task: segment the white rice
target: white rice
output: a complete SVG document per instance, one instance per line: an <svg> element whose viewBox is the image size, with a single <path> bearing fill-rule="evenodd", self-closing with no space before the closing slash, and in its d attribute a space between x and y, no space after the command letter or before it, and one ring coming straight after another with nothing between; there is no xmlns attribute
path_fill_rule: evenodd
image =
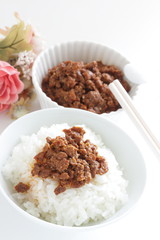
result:
<svg viewBox="0 0 160 240"><path fill-rule="evenodd" d="M3 171L5 178L9 180L12 183L13 187L20 182L27 183L31 186L27 193L13 193L13 196L21 207L26 211L31 214L46 221L61 225L70 226L75 226L86 225L109 218L123 206L129 198L126 191L127 183L123 176L123 174L112 152L104 146L102 140L92 131L86 127L81 125L85 130L86 132L84 136L85 139L90 139L90 141L98 146L98 151L101 156L104 156L108 164L109 170L105 175L97 175L90 183L85 185L82 187L69 189L59 195L55 195L54 190L57 186L57 182L50 179L44 179L37 177L31 175L31 171L34 161L34 156L41 151L48 136L54 138L57 136L65 137L63 131L61 130L72 127L67 124L55 124L50 127L42 127L37 133L30 136L21 136L20 143L15 146L9 160L5 165Z"/></svg>

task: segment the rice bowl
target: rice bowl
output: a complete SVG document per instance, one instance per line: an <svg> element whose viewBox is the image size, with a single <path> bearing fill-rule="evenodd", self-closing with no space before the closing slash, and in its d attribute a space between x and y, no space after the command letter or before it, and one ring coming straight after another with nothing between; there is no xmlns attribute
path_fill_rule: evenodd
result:
<svg viewBox="0 0 160 240"><path fill-rule="evenodd" d="M0 190L9 206L17 213L17 219L19 215L22 220L26 221L26 223L31 224L37 229L42 228L43 233L47 234L49 229L55 237L59 237L58 239L65 237L68 239L73 239L71 231L75 231L79 234L84 231L101 227L105 227L109 224L121 219L125 215L134 207L140 198L143 192L146 180L146 170L144 160L137 145L134 142L125 132L111 121L95 114L85 111L77 109L72 109L56 108L54 109L45 109L33 112L15 121L6 128L1 135L0 140L1 149L3 149L0 154ZM33 134L37 133L42 126L49 127L53 124L61 124L65 122L70 126L77 125L84 125L93 131L97 136L99 135L104 143L114 154L119 165L124 177L128 182L127 191L128 199L122 207L114 214L106 220L106 219L92 223L75 227L64 226L48 222L49 221L43 221L39 218L34 216L23 210L13 196L13 183L12 186L2 173L3 168L12 154L14 147L19 143L22 136L30 136ZM68 235L70 231L71 235Z"/></svg>
<svg viewBox="0 0 160 240"><path fill-rule="evenodd" d="M53 189L57 186L57 182L50 179L44 179L37 177L33 177L31 174L31 170L34 161L34 157L42 148L45 143L45 139L49 136L53 138L57 136L62 136L65 134L61 131L70 127L68 124L55 124L50 127L42 127L35 135L35 133L30 136L22 136L20 142L14 148L11 156L9 160L5 165L3 169L3 173L6 179L10 181L13 187L19 182L28 182L31 187L30 188L27 193L13 193L13 196L19 205L21 207L26 211L36 217L40 218L49 222L65 226L83 226L99 222L112 216L125 204L128 198L128 195L126 191L127 183L123 176L122 170L120 169L116 160L113 154L103 143L100 137L88 128L83 126L86 132L84 137L98 146L98 153L102 156L104 156L108 164L109 170L108 172L102 175L97 175L90 183L78 188L67 189L67 191L56 196Z"/></svg>

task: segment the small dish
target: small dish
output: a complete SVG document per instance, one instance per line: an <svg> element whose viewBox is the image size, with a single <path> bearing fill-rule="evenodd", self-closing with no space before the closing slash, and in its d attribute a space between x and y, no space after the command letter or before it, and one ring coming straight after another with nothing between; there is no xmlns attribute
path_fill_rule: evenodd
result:
<svg viewBox="0 0 160 240"><path fill-rule="evenodd" d="M110 65L114 65L124 72L124 79L129 83L131 87L130 96L133 98L136 94L139 84L135 82L135 76L132 82L132 74L136 71L129 62L126 58L116 51L106 46L99 44L91 42L86 42L77 41L73 42L64 43L50 47L39 55L34 64L32 74L34 87L38 97L42 109L43 108L58 107L62 107L55 102L50 99L42 90L41 86L43 78L45 77L49 69L55 66L61 62L69 60L74 61L82 61L86 63L93 61L102 61L103 64ZM108 113L104 113L104 115L112 116L116 115L122 111L122 109L118 109L117 111ZM133 70L130 75L130 69ZM140 84L141 80L137 80ZM125 74L126 71L127 76Z"/></svg>

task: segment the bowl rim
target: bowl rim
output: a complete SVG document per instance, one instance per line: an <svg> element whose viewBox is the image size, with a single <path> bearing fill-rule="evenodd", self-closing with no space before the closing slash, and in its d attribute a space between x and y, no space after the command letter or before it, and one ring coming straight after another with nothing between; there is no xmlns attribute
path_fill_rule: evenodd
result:
<svg viewBox="0 0 160 240"><path fill-rule="evenodd" d="M105 122L103 123L107 122L117 129L124 135L131 140L132 143L137 149L141 158L141 161L143 165L144 178L143 183L143 187L141 193L140 193L138 198L132 206L128 209L121 213L121 215L114 218L114 215L119 212L117 212L112 216L109 218L99 223L91 225L81 226L66 226L55 224L34 216L30 214L23 209L10 198L5 191L1 185L0 184L0 189L3 196L14 209L18 211L19 214L23 215L27 218L44 226L51 228L55 228L64 231L68 230L77 231L81 230L83 231L95 229L102 227L104 227L112 223L117 221L128 214L136 205L139 201L144 191L146 184L147 174L145 161L143 156L140 150L135 141L131 138L127 132L114 122L110 119L107 119L100 115L87 111L79 109L71 108L48 108L44 109L41 109L27 114L16 120L6 127L3 131L0 136L0 141L2 140L3 136L4 135L12 128L20 122L24 122L23 121L31 116L36 115L40 113L44 113L50 111L56 112L61 111L70 111L70 112L74 111L78 113L82 113L85 115L89 115L93 118L97 118L102 119L99 121Z"/></svg>

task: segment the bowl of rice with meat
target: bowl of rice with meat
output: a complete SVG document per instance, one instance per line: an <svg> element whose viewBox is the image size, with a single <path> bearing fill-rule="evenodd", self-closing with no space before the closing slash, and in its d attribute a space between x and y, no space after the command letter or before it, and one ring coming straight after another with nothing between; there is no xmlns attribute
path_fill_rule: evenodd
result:
<svg viewBox="0 0 160 240"><path fill-rule="evenodd" d="M82 110L77 109L57 108L53 109L45 109L33 112L17 120L5 129L0 138L1 151L0 162L0 184L2 192L10 204L25 217L30 216L29 220L36 221L38 223L43 220L43 224L50 224L53 228L58 225L61 228L76 228L74 229L92 228L96 226L103 226L118 219L128 212L135 204L140 197L144 189L146 174L144 161L139 149L131 138L122 130L109 120L103 118L97 114Z"/></svg>

